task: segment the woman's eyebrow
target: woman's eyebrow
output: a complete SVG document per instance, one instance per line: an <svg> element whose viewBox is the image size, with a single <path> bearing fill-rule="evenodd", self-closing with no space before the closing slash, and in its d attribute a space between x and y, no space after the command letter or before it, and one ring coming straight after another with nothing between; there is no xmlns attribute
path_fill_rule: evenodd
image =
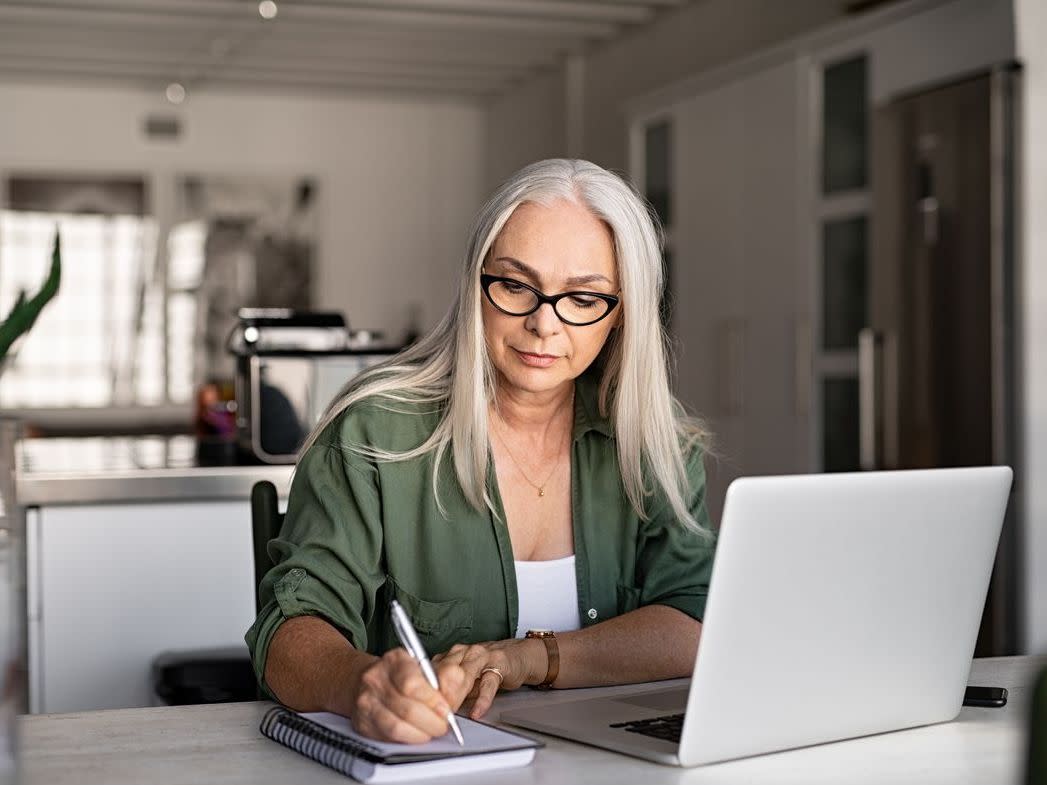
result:
<svg viewBox="0 0 1047 785"><path fill-rule="evenodd" d="M501 256L494 261L501 262L518 272L528 277L535 283L540 283L540 277L537 271L519 260L512 257ZM597 282L604 282L612 286L614 285L612 281L602 274L588 274L568 278L565 283L568 285L579 285Z"/></svg>

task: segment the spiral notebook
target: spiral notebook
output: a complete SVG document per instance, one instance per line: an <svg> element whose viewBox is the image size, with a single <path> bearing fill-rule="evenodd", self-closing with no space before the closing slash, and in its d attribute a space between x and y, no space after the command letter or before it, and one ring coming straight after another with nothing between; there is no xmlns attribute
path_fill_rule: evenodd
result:
<svg viewBox="0 0 1047 785"><path fill-rule="evenodd" d="M356 734L348 719L330 712L299 713L278 705L267 712L259 728L264 735L314 760L360 782L374 783L397 782L421 778L453 775L529 765L541 743L508 731L462 717L458 719L465 743L463 748L450 734L424 744L414 745L381 742Z"/></svg>

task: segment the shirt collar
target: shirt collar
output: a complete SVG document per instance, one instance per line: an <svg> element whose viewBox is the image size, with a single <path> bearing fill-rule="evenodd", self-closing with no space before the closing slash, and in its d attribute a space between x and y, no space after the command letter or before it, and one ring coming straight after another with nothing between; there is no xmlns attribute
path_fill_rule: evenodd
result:
<svg viewBox="0 0 1047 785"><path fill-rule="evenodd" d="M610 419L599 412L599 385L600 377L599 373L585 372L576 379L575 391L573 440L577 441L588 432L594 430L610 438L615 434Z"/></svg>

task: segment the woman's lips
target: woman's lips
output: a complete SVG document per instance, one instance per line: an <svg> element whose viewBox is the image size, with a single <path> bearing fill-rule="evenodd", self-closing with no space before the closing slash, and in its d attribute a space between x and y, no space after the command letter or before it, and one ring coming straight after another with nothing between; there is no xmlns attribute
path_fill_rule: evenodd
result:
<svg viewBox="0 0 1047 785"><path fill-rule="evenodd" d="M552 355L529 353L514 349L524 364L532 367L545 368L551 366L559 357Z"/></svg>

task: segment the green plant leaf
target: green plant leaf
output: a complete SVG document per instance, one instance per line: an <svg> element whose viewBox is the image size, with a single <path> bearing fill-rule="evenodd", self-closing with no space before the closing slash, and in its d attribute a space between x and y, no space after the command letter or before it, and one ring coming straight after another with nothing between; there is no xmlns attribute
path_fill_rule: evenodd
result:
<svg viewBox="0 0 1047 785"><path fill-rule="evenodd" d="M56 229L51 266L47 277L39 292L31 298L27 298L25 292L21 293L8 317L0 325L0 362L4 359L13 343L30 329L46 304L57 294L61 279L61 262L60 235Z"/></svg>

